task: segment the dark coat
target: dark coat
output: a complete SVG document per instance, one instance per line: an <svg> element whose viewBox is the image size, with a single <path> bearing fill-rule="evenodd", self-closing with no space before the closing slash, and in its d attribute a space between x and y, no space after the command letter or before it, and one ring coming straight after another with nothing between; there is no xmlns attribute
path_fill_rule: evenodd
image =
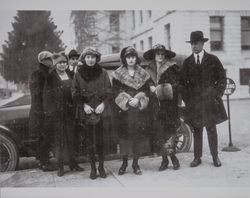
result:
<svg viewBox="0 0 250 198"><path fill-rule="evenodd" d="M86 66L88 65L83 65L79 68L75 74L72 85L72 89L71 89L73 97L74 103L76 104L76 108L75 119L79 120L83 125L86 125L87 116L84 111L83 107L84 103L88 104L95 109L100 103L104 102L105 106L104 110L100 117L102 119L103 129L103 138L105 143L106 151L108 147L112 144L112 140L114 135L111 129L111 110L110 103L112 91L111 84L107 71L97 64L92 67Z"/></svg>
<svg viewBox="0 0 250 198"><path fill-rule="evenodd" d="M53 72L49 74L46 80L43 97L44 99L43 106L45 114L45 128L48 133L53 133L56 149L61 153L63 150L69 153L66 157L72 157L73 153L75 137L74 130L74 116L75 110L71 93L72 80L70 79L62 81L56 72L57 71L53 71Z"/></svg>
<svg viewBox="0 0 250 198"><path fill-rule="evenodd" d="M222 98L224 91L226 87L226 76L225 71L221 63L218 58L214 55L204 52L204 56L200 65L195 64L195 60L193 54L184 60L183 66L181 71L180 86L181 93L186 106L185 121L189 124L194 127L200 127L218 124L226 120L227 118L226 112L223 103Z"/></svg>
<svg viewBox="0 0 250 198"><path fill-rule="evenodd" d="M128 107L127 103L128 101L128 97L135 97L136 94L140 93L144 93L143 99L148 99L150 94L149 86L151 79L149 75L145 71L145 70L138 66L135 72L135 76L138 72L138 77L130 77L125 66L122 66L113 73L112 77L113 90L114 96L114 100L116 100L116 104L114 107L114 113L115 121L119 138L124 139L138 139L148 137L150 131L148 129L151 121L148 115L148 111L147 104L143 110L136 108ZM120 100L117 99L120 98Z"/></svg>
<svg viewBox="0 0 250 198"><path fill-rule="evenodd" d="M31 106L29 116L29 130L31 137L38 138L44 132L43 127L44 119L43 100L43 94L46 77L48 73L48 68L40 63L38 70L34 71L31 75L29 84L31 96Z"/></svg>
<svg viewBox="0 0 250 198"><path fill-rule="evenodd" d="M180 72L179 66L175 64L175 62L170 60L166 60L161 66L157 75L157 67L155 61L152 61L146 68L146 70L150 75L154 81L154 86L159 86L165 83L170 83L173 95L173 98L167 98L162 100L158 100L155 94L153 94L152 98L151 106L150 106L152 110L149 112L154 112L154 114L150 113L153 118L154 122L152 127L155 135L154 138L154 143L157 149L161 148L162 144L171 137L176 135L176 132L180 125L180 120L178 110L178 87Z"/></svg>

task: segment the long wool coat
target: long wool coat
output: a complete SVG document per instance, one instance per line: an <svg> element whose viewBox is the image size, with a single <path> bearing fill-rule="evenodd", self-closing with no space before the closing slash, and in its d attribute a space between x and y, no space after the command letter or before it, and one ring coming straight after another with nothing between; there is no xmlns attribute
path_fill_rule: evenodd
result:
<svg viewBox="0 0 250 198"><path fill-rule="evenodd" d="M48 71L47 66L40 64L38 70L34 71L31 75L29 84L30 88L31 98L31 107L29 115L29 132L31 136L32 137L37 138L42 135L45 131L43 129L44 118L43 101L43 96L44 86L46 78Z"/></svg>
<svg viewBox="0 0 250 198"><path fill-rule="evenodd" d="M154 84L151 84L155 86L160 86L165 83L170 84L170 89L172 93L173 97L171 98L157 99L156 94L152 95L153 100L150 107L153 110L149 112L155 112L152 114L154 122L152 122L153 126L154 136L154 143L158 148L162 146L163 143L171 137L176 135L176 130L180 127L180 122L178 110L178 86L180 73L180 69L173 60L166 60L160 67L157 74L157 69L156 62L152 61L146 68L146 70L150 75L153 80Z"/></svg>
<svg viewBox="0 0 250 198"><path fill-rule="evenodd" d="M57 71L53 71L53 72L49 74L46 80L44 92L44 99L43 106L45 113L45 125L46 129L49 133L53 133L55 139L54 140L57 151L61 152L64 151L69 153L66 157L72 157L73 153L75 137L74 130L74 116L75 108L73 104L73 98L72 100L71 90L72 80L70 79L62 81L56 72ZM62 153L57 153L60 154Z"/></svg>
<svg viewBox="0 0 250 198"><path fill-rule="evenodd" d="M92 108L96 109L97 106L103 102L104 102L105 106L104 110L100 117L102 119L103 127L103 135L105 150L107 153L109 148L113 141L113 136L114 136L110 121L111 114L111 110L110 103L112 91L111 84L107 71L100 66L97 63L94 67L90 67L86 65L82 65L75 74L72 85L72 89L71 89L73 97L74 102L77 106L76 108L75 119L79 120L83 125L86 125L86 120L87 118L83 108L84 103L89 104Z"/></svg>
<svg viewBox="0 0 250 198"><path fill-rule="evenodd" d="M128 73L126 66L122 66L117 69L112 75L112 79L114 99L116 104L114 107L114 118L116 125L118 136L120 140L121 154L139 154L143 152L149 151L149 143L146 143L148 136L150 132L148 129L151 121L148 115L148 108L149 97L150 93L149 86L151 79L148 73L137 64L135 71L134 77L131 77ZM131 97L135 97L139 99L140 107L138 108L129 107L128 102Z"/></svg>
<svg viewBox="0 0 250 198"><path fill-rule="evenodd" d="M186 106L185 121L189 124L194 127L200 127L218 124L226 120L227 118L226 112L221 98L223 95L226 85L226 76L225 71L221 63L218 58L214 55L204 52L204 56L200 65L197 65L195 62L194 56L192 55L185 59L181 72L180 89L181 89L182 97L184 101Z"/></svg>

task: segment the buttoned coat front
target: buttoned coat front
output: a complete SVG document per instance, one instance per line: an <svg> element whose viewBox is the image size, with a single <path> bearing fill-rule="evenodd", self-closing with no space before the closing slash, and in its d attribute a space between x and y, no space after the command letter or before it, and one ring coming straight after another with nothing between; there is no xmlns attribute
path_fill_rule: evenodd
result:
<svg viewBox="0 0 250 198"><path fill-rule="evenodd" d="M196 64L195 60L193 55L189 56L184 62L181 70L180 85L181 94L186 106L185 115L185 122L194 127L199 128L197 127L209 126L220 123L226 120L227 116L223 103L222 98L226 85L226 76L225 71L219 59L214 55L208 53L204 51L204 55L201 64Z"/></svg>

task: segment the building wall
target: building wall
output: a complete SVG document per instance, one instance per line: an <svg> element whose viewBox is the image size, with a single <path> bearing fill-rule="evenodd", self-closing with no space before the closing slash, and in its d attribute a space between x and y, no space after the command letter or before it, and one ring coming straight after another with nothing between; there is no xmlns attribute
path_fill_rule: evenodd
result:
<svg viewBox="0 0 250 198"><path fill-rule="evenodd" d="M240 74L239 72L241 68L250 68L250 50L241 50L241 16L250 16L250 11L195 11L156 11L152 11L152 17L148 20L143 20L143 23L140 23L140 11L135 11L136 21L136 27L132 29L131 40L131 44L136 43L136 47L140 52L140 41L143 40L145 46L144 51L148 49L147 42L147 38L152 35L153 39L153 45L157 43L167 44L166 40L165 25L170 24L171 45L171 49L177 53L187 55L191 54L190 44L185 42L190 39L190 33L195 30L202 30L205 37L209 38L209 41L205 43L204 49L208 52L210 52L218 56L222 62L227 71L227 76L232 78L239 87L240 83ZM211 51L210 40L210 16L224 16L223 31L223 50L219 51ZM145 14L147 11L143 11Z"/></svg>

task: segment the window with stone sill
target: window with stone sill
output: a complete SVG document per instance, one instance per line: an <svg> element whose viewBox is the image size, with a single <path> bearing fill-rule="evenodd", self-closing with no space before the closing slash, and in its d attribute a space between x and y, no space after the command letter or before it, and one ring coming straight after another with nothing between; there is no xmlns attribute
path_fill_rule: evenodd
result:
<svg viewBox="0 0 250 198"><path fill-rule="evenodd" d="M250 50L250 16L246 16L248 17L241 17L241 49L244 50Z"/></svg>
<svg viewBox="0 0 250 198"><path fill-rule="evenodd" d="M214 51L219 50L223 50L223 27L223 21L224 17L220 16L211 16L210 19L210 42L211 50Z"/></svg>

